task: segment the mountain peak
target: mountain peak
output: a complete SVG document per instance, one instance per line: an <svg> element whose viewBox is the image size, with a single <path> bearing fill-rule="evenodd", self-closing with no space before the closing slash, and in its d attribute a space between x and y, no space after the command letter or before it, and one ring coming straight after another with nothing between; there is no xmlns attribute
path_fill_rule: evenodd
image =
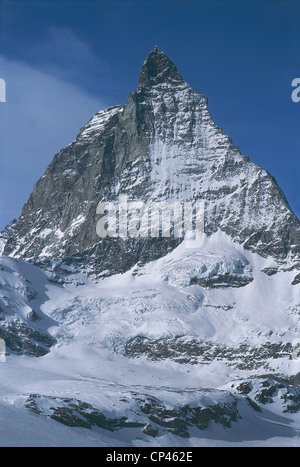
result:
<svg viewBox="0 0 300 467"><path fill-rule="evenodd" d="M176 82L180 83L184 81L183 80L176 67L174 64L161 49L156 45L145 60L140 74L139 81L142 86L150 86L158 84L164 82Z"/></svg>

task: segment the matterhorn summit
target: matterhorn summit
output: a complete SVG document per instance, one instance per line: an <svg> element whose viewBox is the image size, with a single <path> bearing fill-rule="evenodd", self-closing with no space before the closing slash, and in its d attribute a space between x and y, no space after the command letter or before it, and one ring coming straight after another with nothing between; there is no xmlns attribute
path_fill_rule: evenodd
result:
<svg viewBox="0 0 300 467"><path fill-rule="evenodd" d="M136 91L129 95L126 105L109 108L96 114L79 133L77 139L56 155L43 176L37 183L19 218L10 225L6 232L7 241L4 254L19 258L59 257L97 254L99 261L96 269L115 271L126 271L139 261L145 262L164 255L168 251L178 245L178 239L120 239L106 239L99 242L95 226L97 222L96 208L100 201L117 201L120 194L127 194L131 200L150 202L155 201L179 202L201 200L205 202L205 233L209 236L219 229L246 248L264 257L273 256L282 267L299 266L299 222L273 177L265 170L249 161L213 121L208 109L207 99L183 80L175 66L159 48L155 47L144 62Z"/></svg>
<svg viewBox="0 0 300 467"><path fill-rule="evenodd" d="M144 62L139 78L140 85L146 87L151 87L160 83L167 83L167 82L180 84L184 84L184 82L176 67L169 59L160 49L157 45L153 50L148 56Z"/></svg>

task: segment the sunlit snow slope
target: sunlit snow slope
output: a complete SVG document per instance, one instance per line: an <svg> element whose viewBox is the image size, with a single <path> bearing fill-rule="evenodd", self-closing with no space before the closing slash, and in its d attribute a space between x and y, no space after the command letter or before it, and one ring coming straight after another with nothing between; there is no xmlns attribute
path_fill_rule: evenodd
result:
<svg viewBox="0 0 300 467"><path fill-rule="evenodd" d="M300 366L296 351L299 332L299 286L291 286L291 271L268 275L277 264L271 259L264 259L246 250L219 231L197 248L190 248L184 243L163 258L120 275L104 279L89 278L83 273L70 273L64 285L51 282L52 272L46 273L19 260L1 258L2 268L9 262L11 274L15 266L15 277L26 269L27 280L34 284L42 315L53 321L48 330L56 343L47 355L38 358L17 356L15 351L8 349L7 361L0 366L1 376L0 402L2 420L0 445L104 445L108 446L139 445L222 445L226 444L297 445L299 421L298 413L300 397L297 378ZM12 281L6 285L17 300L24 291Z"/></svg>

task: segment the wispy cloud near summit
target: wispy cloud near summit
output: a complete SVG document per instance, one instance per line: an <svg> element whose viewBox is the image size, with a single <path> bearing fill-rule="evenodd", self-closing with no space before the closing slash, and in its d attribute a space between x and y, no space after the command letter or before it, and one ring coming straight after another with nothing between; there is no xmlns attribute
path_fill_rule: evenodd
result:
<svg viewBox="0 0 300 467"><path fill-rule="evenodd" d="M93 50L91 45L76 35L72 30L68 28L51 25L45 31L43 38L39 41L30 44L27 58L29 63L33 64L50 75L63 80L83 86L89 91L93 91L97 92L101 91L101 82L104 86L107 79L110 68L109 64L104 61L99 59Z"/></svg>
<svg viewBox="0 0 300 467"><path fill-rule="evenodd" d="M47 71L20 61L0 58L0 65L1 75L5 79L7 87L6 103L0 103L0 151L1 155L0 194L0 224L1 228L21 213L21 208L33 188L34 184L43 173L54 154L75 138L78 131L98 110L104 107L104 103L87 92L80 86Z"/></svg>

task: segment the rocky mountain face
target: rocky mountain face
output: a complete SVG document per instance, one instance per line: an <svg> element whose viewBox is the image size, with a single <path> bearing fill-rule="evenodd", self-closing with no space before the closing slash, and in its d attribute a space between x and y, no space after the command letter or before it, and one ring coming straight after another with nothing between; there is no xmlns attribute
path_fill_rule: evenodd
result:
<svg viewBox="0 0 300 467"><path fill-rule="evenodd" d="M19 258L61 257L75 257L83 262L88 257L99 273L105 271L109 274L126 271L139 262L144 263L160 257L175 248L183 240L177 235L155 237L133 235L99 238L96 231L98 203L110 201L117 204L121 195L126 195L131 202L143 202L150 212L150 204L154 202L181 203L200 200L204 200L205 234L209 236L220 229L248 249L265 257L270 255L277 260L279 266L287 268L299 266L300 250L300 222L290 209L288 203L273 177L265 170L255 165L236 148L230 139L213 121L209 112L206 98L183 80L175 66L157 46L145 60L139 78L140 84L134 93L130 94L125 105L109 108L96 114L81 130L76 140L56 155L43 176L38 182L23 209L21 216L6 229L6 245L3 254Z"/></svg>

